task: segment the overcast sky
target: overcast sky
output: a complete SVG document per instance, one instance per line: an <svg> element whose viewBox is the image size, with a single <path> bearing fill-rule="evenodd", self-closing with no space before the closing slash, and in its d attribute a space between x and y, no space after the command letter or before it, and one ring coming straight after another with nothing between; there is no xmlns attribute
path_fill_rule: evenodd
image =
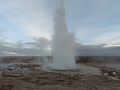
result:
<svg viewBox="0 0 120 90"><path fill-rule="evenodd" d="M54 19L56 7L56 4L58 0L0 0L0 55L50 55L51 48L50 47L51 42L54 29ZM66 21L68 28L69 31L75 33L75 36L76 40L81 44L76 44L77 50L76 50L78 55L109 55L120 56L120 0L64 0L65 7L66 13Z"/></svg>
<svg viewBox="0 0 120 90"><path fill-rule="evenodd" d="M75 33L77 39L83 44L104 44L119 43L120 41L120 0L63 0L65 1L66 15L66 20L68 28L68 30ZM32 39L32 38L37 37L45 37L49 39L50 40L52 39L53 29L53 22L56 0L0 0L0 35L2 39L2 40L10 42L24 41L24 42L33 40Z"/></svg>

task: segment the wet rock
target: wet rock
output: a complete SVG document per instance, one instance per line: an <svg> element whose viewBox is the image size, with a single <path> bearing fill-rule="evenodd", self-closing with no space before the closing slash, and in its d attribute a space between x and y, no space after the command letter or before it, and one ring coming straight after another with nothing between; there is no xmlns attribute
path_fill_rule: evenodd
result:
<svg viewBox="0 0 120 90"><path fill-rule="evenodd" d="M114 77L109 77L110 79L115 80L120 80L118 78Z"/></svg>
<svg viewBox="0 0 120 90"><path fill-rule="evenodd" d="M15 77L23 76L22 75L22 73L15 71L3 71L2 76Z"/></svg>
<svg viewBox="0 0 120 90"><path fill-rule="evenodd" d="M108 76L118 79L120 79L120 71L118 70L116 70L112 68L103 67L105 68L101 68L100 70L102 75Z"/></svg>

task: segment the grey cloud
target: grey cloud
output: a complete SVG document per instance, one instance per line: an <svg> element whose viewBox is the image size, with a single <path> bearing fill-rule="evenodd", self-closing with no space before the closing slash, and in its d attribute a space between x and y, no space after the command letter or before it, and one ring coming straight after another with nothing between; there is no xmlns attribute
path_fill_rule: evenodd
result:
<svg viewBox="0 0 120 90"><path fill-rule="evenodd" d="M105 44L101 45L81 45L77 48L76 49L77 52L76 53L77 55L82 56L120 56L120 46L116 47L118 46L114 47L105 47L104 48Z"/></svg>
<svg viewBox="0 0 120 90"><path fill-rule="evenodd" d="M3 44L0 44L0 51L1 55L8 55L8 56L13 54L14 55L37 55L38 56L39 55L44 56L45 55L49 55L49 50L46 48L50 47L48 46L49 44L49 40L48 40L44 38L40 38L38 39L33 42L19 43L20 42L16 43L7 43L7 42Z"/></svg>
<svg viewBox="0 0 120 90"><path fill-rule="evenodd" d="M18 55L33 56L46 56L51 55L51 50L47 49L50 48L51 48L51 46L50 41L44 38L40 38L32 42L28 42L24 43L21 45L20 43L14 44L6 43L5 45L5 43L1 45L0 46L0 53L1 57L3 55L16 55L20 56ZM84 45L77 43L76 44L76 55L83 56L120 56L120 46L116 47L105 47L104 48L105 44L101 45Z"/></svg>

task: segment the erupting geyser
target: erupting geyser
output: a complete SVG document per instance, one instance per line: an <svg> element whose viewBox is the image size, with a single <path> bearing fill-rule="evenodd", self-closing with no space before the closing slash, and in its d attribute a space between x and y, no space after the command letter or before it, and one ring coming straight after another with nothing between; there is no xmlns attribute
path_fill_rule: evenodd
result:
<svg viewBox="0 0 120 90"><path fill-rule="evenodd" d="M67 31L67 27L65 17L65 12L63 0L60 0L58 7L56 11L54 23L54 29L53 44L53 53L52 51L53 57L53 63L50 67L52 68L50 69L59 70L75 70L76 68L76 66L74 58L74 37L73 33L71 33Z"/></svg>

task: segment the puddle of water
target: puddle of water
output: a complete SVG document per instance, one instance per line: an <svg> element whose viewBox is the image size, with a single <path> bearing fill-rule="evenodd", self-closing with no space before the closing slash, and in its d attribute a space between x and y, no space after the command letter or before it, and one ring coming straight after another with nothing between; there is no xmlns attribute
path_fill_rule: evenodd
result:
<svg viewBox="0 0 120 90"><path fill-rule="evenodd" d="M44 67L44 69L50 72L78 72L82 74L99 74L100 73L99 69L91 66L80 64L76 66L78 67L75 69L61 70L53 69L48 67Z"/></svg>

